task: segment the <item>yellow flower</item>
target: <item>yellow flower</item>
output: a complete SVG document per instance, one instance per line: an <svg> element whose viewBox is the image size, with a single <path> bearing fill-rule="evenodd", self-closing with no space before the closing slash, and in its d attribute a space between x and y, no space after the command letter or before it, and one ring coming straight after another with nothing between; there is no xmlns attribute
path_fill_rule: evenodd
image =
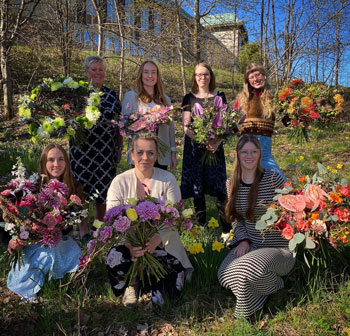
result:
<svg viewBox="0 0 350 336"><path fill-rule="evenodd" d="M337 172L337 170L336 169L332 169L332 173L336 174Z"/></svg>
<svg viewBox="0 0 350 336"><path fill-rule="evenodd" d="M349 137L347 136L344 138L347 140L349 140Z"/></svg>
<svg viewBox="0 0 350 336"><path fill-rule="evenodd" d="M181 185L181 181L179 180L177 180L177 184L180 185Z"/></svg>
<svg viewBox="0 0 350 336"><path fill-rule="evenodd" d="M229 240L232 240L234 237L234 232L232 228L229 233Z"/></svg>
<svg viewBox="0 0 350 336"><path fill-rule="evenodd" d="M217 220L213 217L212 216L208 223L208 227L213 228L219 227L219 224Z"/></svg>
<svg viewBox="0 0 350 336"><path fill-rule="evenodd" d="M331 166L330 168L329 164L326 168L327 170L331 170Z"/></svg>
<svg viewBox="0 0 350 336"><path fill-rule="evenodd" d="M193 214L194 213L192 209L190 208L188 209L184 209L182 212L183 217L186 218L190 218Z"/></svg>
<svg viewBox="0 0 350 336"><path fill-rule="evenodd" d="M292 150L291 153L296 153L296 151L294 150Z"/></svg>
<svg viewBox="0 0 350 336"><path fill-rule="evenodd" d="M338 169L342 169L343 165L338 163L337 166Z"/></svg>
<svg viewBox="0 0 350 336"><path fill-rule="evenodd" d="M128 198L127 202L129 202L127 203L133 206L136 206L138 202L138 199L134 198Z"/></svg>
<svg viewBox="0 0 350 336"><path fill-rule="evenodd" d="M128 217L130 221L135 221L138 217L135 209L131 208L130 208L126 210L127 217Z"/></svg>
<svg viewBox="0 0 350 336"><path fill-rule="evenodd" d="M195 225L190 232L191 237L193 238L197 237L200 233L200 228L196 225Z"/></svg>
<svg viewBox="0 0 350 336"><path fill-rule="evenodd" d="M299 162L299 159L296 159L295 162Z"/></svg>
<svg viewBox="0 0 350 336"><path fill-rule="evenodd" d="M204 251L203 247L201 243L194 243L196 244L192 244L188 249L188 251L191 255L192 254L204 253Z"/></svg>
<svg viewBox="0 0 350 336"><path fill-rule="evenodd" d="M216 251L220 252L223 247L224 249L224 245L220 242L216 240L217 241L213 242L212 246L212 250L215 251Z"/></svg>
<svg viewBox="0 0 350 336"><path fill-rule="evenodd" d="M32 153L32 150L30 149L28 149L28 153Z"/></svg>
<svg viewBox="0 0 350 336"><path fill-rule="evenodd" d="M343 95L337 94L332 98L339 104L343 104L344 102L344 98L341 96Z"/></svg>
<svg viewBox="0 0 350 336"><path fill-rule="evenodd" d="M304 156L300 155L302 156L299 156L299 160L301 161L304 160Z"/></svg>
<svg viewBox="0 0 350 336"><path fill-rule="evenodd" d="M13 160L13 156L11 154L10 159Z"/></svg>
<svg viewBox="0 0 350 336"><path fill-rule="evenodd" d="M101 221L97 219L95 219L95 221L93 223L93 227L94 227L98 229L102 227L103 224L104 226L104 222Z"/></svg>

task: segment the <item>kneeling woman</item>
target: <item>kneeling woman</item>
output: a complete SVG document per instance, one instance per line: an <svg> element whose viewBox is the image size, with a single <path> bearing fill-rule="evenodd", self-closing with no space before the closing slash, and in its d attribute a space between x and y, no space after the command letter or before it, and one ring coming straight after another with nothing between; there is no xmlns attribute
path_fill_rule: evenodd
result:
<svg viewBox="0 0 350 336"><path fill-rule="evenodd" d="M16 264L16 268L11 268L7 281L7 285L10 290L23 297L24 300L33 301L43 285L46 274L55 279L61 279L68 273L74 272L77 268L79 264L79 259L82 255L81 251L77 243L66 232L62 232L63 236L58 245L52 248L42 246L38 243L23 247L18 241L10 240L8 247L9 252L22 249L23 263L20 268ZM75 194L82 199L84 198L81 185L73 177L68 156L63 147L57 144L49 144L44 149L40 158L39 175L44 176L44 183L48 183L52 179L56 179L66 184L69 190L69 195ZM79 226L81 239L88 234L88 228L87 221L83 220Z"/></svg>
<svg viewBox="0 0 350 336"><path fill-rule="evenodd" d="M288 241L281 237L281 232L268 232L263 235L255 228L256 222L265 212L275 195L275 189L281 187L284 181L277 171L262 169L260 163L262 153L258 139L252 135L241 135L236 148L236 156L232 178L228 182L228 201L225 209L227 218L231 222L235 221L234 237L231 243L232 249L219 268L218 275L220 284L226 288L231 289L237 300L236 302L235 317L243 316L248 317L264 306L268 295L275 292L283 287L283 281L281 277L285 275L294 267L295 259L288 248Z"/></svg>
<svg viewBox="0 0 350 336"><path fill-rule="evenodd" d="M170 229L161 229L159 234L154 235L144 248L127 243L112 248L105 259L113 292L117 297L124 293L122 303L127 306L137 302L139 291L139 282L138 277L132 280L131 285L127 287L129 280L127 274L134 261L146 252L153 254L168 270L166 277L157 282L154 278L144 289L152 293L152 301L161 304L163 300L162 293L166 293L170 299L180 293L186 272L190 272L192 267L177 232ZM114 206L126 203L129 198L143 199L147 195L163 200L168 200L174 203L180 201L181 197L180 190L174 175L167 171L154 167L157 157L158 143L155 134L139 132L134 136L131 148L131 157L135 164L135 168L127 171L115 177L107 193L107 210Z"/></svg>

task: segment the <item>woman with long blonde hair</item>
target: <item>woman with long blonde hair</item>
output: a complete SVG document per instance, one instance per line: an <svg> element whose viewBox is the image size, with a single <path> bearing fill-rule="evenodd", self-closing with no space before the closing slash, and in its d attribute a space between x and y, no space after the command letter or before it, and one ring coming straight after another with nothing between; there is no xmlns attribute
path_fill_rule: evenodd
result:
<svg viewBox="0 0 350 336"><path fill-rule="evenodd" d="M235 108L244 112L245 114L245 118L241 130L241 134L251 134L256 136L260 143L262 151L262 157L261 164L263 168L277 170L284 179L283 173L274 159L271 152L272 144L272 138L275 120L275 112L272 103L272 96L267 78L267 73L264 67L255 63L250 63L245 72L243 89L239 94L235 103Z"/></svg>
<svg viewBox="0 0 350 336"><path fill-rule="evenodd" d="M137 88L126 93L122 103L122 114L127 115L139 112L145 112L151 109L156 105L165 106L171 105L169 97L164 94L164 92L161 75L157 64L150 60L147 60L142 63L139 69L135 85ZM157 134L162 143L166 145L168 148L157 160L155 166L166 170L169 165L172 170L177 166L177 152L175 138L175 130L174 123L170 121L169 125L165 123L160 125L157 131ZM131 142L129 140L128 147L128 153L127 160L130 165L132 165L130 146Z"/></svg>

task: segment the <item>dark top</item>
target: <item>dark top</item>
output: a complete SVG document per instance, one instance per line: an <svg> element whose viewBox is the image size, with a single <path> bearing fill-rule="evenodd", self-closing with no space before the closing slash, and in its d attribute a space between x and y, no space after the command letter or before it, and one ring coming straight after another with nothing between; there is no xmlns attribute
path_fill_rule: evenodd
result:
<svg viewBox="0 0 350 336"><path fill-rule="evenodd" d="M204 164L200 161L206 150L205 146L199 144L192 140L187 136L185 136L183 158L183 162L181 184L181 190L182 198L184 199L192 197L197 198L201 198L206 194L216 197L226 195L225 183L226 179L226 168L223 144L221 143L216 152L217 165L211 166ZM183 111L192 111L194 104L198 103L203 106L205 99L196 97L191 93L184 95L182 106L186 106ZM222 97L223 103L226 104L227 102L224 92L217 92L218 96ZM207 99L213 103L215 96Z"/></svg>
<svg viewBox="0 0 350 336"><path fill-rule="evenodd" d="M119 116L121 111L121 105L116 91L102 86L101 90L105 94L101 97L100 108L101 116L95 125L90 129L85 130L86 142L79 147L70 144L70 157L72 170L75 177L82 185L84 192L87 197L92 196L98 191L99 195L95 200L99 203L106 203L106 194L111 181L115 177L116 173L119 129L110 121L116 120Z"/></svg>

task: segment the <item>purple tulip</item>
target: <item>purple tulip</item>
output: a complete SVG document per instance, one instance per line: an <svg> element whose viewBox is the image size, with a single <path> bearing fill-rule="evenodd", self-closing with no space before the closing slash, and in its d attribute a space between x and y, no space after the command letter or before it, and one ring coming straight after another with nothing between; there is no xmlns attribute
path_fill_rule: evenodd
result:
<svg viewBox="0 0 350 336"><path fill-rule="evenodd" d="M219 109L223 106L223 102L221 97L219 96L215 96L214 101L214 107Z"/></svg>
<svg viewBox="0 0 350 336"><path fill-rule="evenodd" d="M213 120L212 122L212 126L215 128L218 128L222 126L222 120L221 109L216 115Z"/></svg>
<svg viewBox="0 0 350 336"><path fill-rule="evenodd" d="M195 103L194 106L194 115L197 116L202 115L203 113L203 108L199 103Z"/></svg>
<svg viewBox="0 0 350 336"><path fill-rule="evenodd" d="M222 111L226 111L227 109L227 104L223 104L221 108L219 109Z"/></svg>

